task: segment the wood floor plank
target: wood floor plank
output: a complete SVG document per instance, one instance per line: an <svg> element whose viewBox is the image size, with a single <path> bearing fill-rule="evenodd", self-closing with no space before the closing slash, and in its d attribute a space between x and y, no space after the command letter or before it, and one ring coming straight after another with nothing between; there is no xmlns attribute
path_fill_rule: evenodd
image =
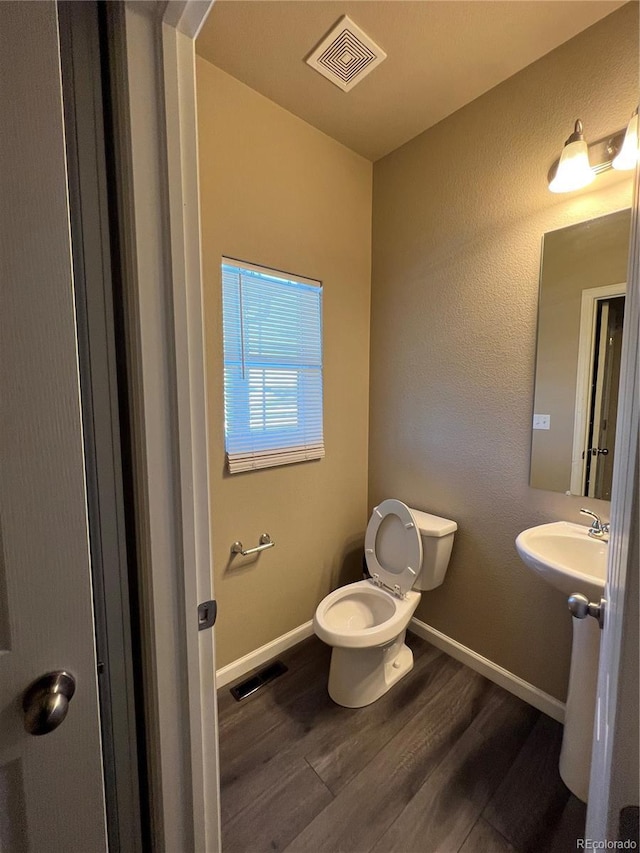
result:
<svg viewBox="0 0 640 853"><path fill-rule="evenodd" d="M340 757L327 768L327 778L320 772L320 777L333 790L332 782L339 788L363 768L391 737L395 735L423 702L422 686L436 691L463 666L431 647L419 656L410 680L411 690L401 690L402 682L378 702L363 709L348 709L334 704L328 696L325 675L315 680L313 688L299 696L297 701L281 711L281 724L251 741L251 749L245 748L232 757L225 753L221 761L221 808L223 820L230 818L247 805L264 786L270 784L272 776L271 762L277 759L280 766L288 758L292 763L302 756L313 766L308 756Z"/></svg>
<svg viewBox="0 0 640 853"><path fill-rule="evenodd" d="M276 656L289 668L289 672L272 683L267 691L260 691L247 699L237 702L230 693L230 688L235 684L249 678L254 670L219 689L217 694L219 725L223 727L244 726L245 720L258 716L254 704L276 705L281 706L295 696L300 684L308 683L312 674L318 678L321 672L328 671L332 649L315 636L311 636ZM412 650L416 661L426 651L434 648L431 644L407 631L406 640L407 644ZM267 695L277 698L264 700ZM261 669L266 663L256 669Z"/></svg>
<svg viewBox="0 0 640 853"><path fill-rule="evenodd" d="M562 736L562 725L544 715L540 715L539 719L507 775L484 811L483 817L521 852L548 850L554 829L569 798L569 792L560 779L558 765Z"/></svg>
<svg viewBox="0 0 640 853"><path fill-rule="evenodd" d="M573 795L570 795L558 822L555 827L548 849L548 853L565 853L577 850L577 839L584 838L586 825L586 805Z"/></svg>
<svg viewBox="0 0 640 853"><path fill-rule="evenodd" d="M364 708L352 710L341 722L341 726L326 726L317 738L305 748L305 758L335 795L359 772L363 769L388 741L397 734L414 714L430 693L439 690L445 680L461 668L452 666L448 657L431 646L414 664L410 677L406 677L379 700Z"/></svg>
<svg viewBox="0 0 640 853"><path fill-rule="evenodd" d="M463 733L437 768L408 803L398 818L381 837L371 853L449 853L459 850L480 816L483 809L513 763L534 725L540 713L496 685L492 685L479 712L467 730Z"/></svg>
<svg viewBox="0 0 640 853"><path fill-rule="evenodd" d="M316 694L323 683L326 693L331 652L330 648L313 635L277 657L289 668L286 673L248 698L238 702L230 695L230 688L236 681L218 691L218 709L220 752L220 759L223 764L226 756L235 756L242 750L280 724L286 715L287 708L292 708L291 716L295 715L295 708L304 694L310 690ZM433 652L433 647L420 638L407 634L407 642L413 651L416 662L427 650ZM252 673L247 673L241 680L250 677ZM251 732L251 738L247 738L247 731Z"/></svg>
<svg viewBox="0 0 640 853"><path fill-rule="evenodd" d="M236 739L244 733L244 742L241 746L235 743L230 744L224 752L221 748L220 771L221 799L221 813L223 821L230 819L253 801L263 789L271 785L278 773L288 774L288 765L295 766L304 756L304 745L308 736L320 728L340 730L343 719L348 716L348 710L336 706L328 697L325 677L316 677L298 696L296 702L280 708L278 716L273 718L271 727L267 730L238 729Z"/></svg>
<svg viewBox="0 0 640 853"><path fill-rule="evenodd" d="M328 678L330 650L314 637L304 642L305 649L294 655L283 655L279 657L288 667L288 671L249 697L239 702L232 698L227 687L217 692L219 705L225 704L225 709L219 720L220 763L222 768L246 751L251 751L254 745L289 718L288 708L301 702L308 693L320 697L322 690L322 682Z"/></svg>
<svg viewBox="0 0 640 853"><path fill-rule="evenodd" d="M247 726L254 730L257 725L261 730L265 724L264 717L272 715L296 699L305 687L317 681L321 672L328 671L331 649L315 637L311 637L278 656L288 668L288 672L278 678L251 696L239 702L230 695L230 688L235 682L217 691L220 735L230 737L238 728L246 734ZM240 681L250 677L251 673L247 673Z"/></svg>
<svg viewBox="0 0 640 853"><path fill-rule="evenodd" d="M515 848L489 824L481 818L479 818L465 842L458 853L516 853ZM567 849L564 853L569 853Z"/></svg>
<svg viewBox="0 0 640 853"><path fill-rule="evenodd" d="M422 706L398 734L387 743L373 759L309 825L287 848L288 853L367 853L384 833L473 720L482 705L490 688L489 683L475 672L462 667L439 689L428 696Z"/></svg>
<svg viewBox="0 0 640 853"><path fill-rule="evenodd" d="M583 806L558 782L557 767L560 727L551 721L536 723L507 771L508 755L516 754L515 739L526 737L505 711L514 698L496 705L499 689L418 638L407 636L416 660L414 670L377 703L357 711L336 706L326 694L330 649L313 637L280 656L291 670L250 699L237 703L220 690L221 719L222 830L224 853L267 853L285 849L291 853L369 853L378 842L378 853L391 853L410 812L424 797L421 833L414 853L432 853L445 838L458 845L445 853L493 853L521 853L528 850L562 853L574 848L578 830L583 831ZM476 823L471 821L489 795L489 801ZM527 707L525 715L540 713ZM545 833L536 829L545 822Z"/></svg>
<svg viewBox="0 0 640 853"><path fill-rule="evenodd" d="M222 848L225 853L271 853L283 850L287 845L332 799L332 794L302 758L294 764L288 761L281 764L273 762L271 784L260 792L252 802L232 819L222 823Z"/></svg>

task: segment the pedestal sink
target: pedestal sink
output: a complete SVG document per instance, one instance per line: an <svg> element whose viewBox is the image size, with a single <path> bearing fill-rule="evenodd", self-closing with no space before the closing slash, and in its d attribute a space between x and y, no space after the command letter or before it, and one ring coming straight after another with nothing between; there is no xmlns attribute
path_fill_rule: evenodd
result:
<svg viewBox="0 0 640 853"><path fill-rule="evenodd" d="M584 594L591 601L599 602L604 590L608 545L606 541L590 537L586 526L568 522L554 522L527 529L516 537L516 550L524 563L567 597L574 593ZM577 797L586 803L588 792L600 643L600 630L597 620L592 618L579 619L572 618L573 636L569 682L565 713L564 733L559 767L561 776L566 785Z"/></svg>

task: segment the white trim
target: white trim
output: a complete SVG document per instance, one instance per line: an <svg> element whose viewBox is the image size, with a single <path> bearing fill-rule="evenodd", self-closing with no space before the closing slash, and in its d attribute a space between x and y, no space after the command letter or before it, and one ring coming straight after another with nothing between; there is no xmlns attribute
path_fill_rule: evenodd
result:
<svg viewBox="0 0 640 853"><path fill-rule="evenodd" d="M210 530L207 421L202 276L200 242L200 214L195 61L195 40L167 23L168 9L162 24L164 91L172 285L172 295L180 489L183 601L186 635L187 669L185 673L189 708L189 741L194 819L194 850L211 851L220 847L218 739L215 683L214 679L215 649L213 630L199 631L196 616L198 604L214 598ZM209 5L196 2L195 12L206 16Z"/></svg>
<svg viewBox="0 0 640 853"><path fill-rule="evenodd" d="M453 639L414 617L410 622L409 629L436 647L529 704L559 722L564 723L565 704L561 702L533 685Z"/></svg>
<svg viewBox="0 0 640 853"><path fill-rule="evenodd" d="M187 726L182 698L167 702L180 680L185 630L176 604L181 598L178 581L177 530L174 495L173 436L168 414L175 406L171 396L166 339L167 320L165 259L163 253L162 180L158 139L161 131L155 37L157 24L155 4L117 4L108 4L114 102L114 145L117 159L125 289L126 342L130 396L140 608L145 725L152 848L163 853L182 838L192 838L188 770L185 766L183 739L171 733ZM173 771L173 790L164 780Z"/></svg>
<svg viewBox="0 0 640 853"><path fill-rule="evenodd" d="M410 631L505 689L511 693L559 722L564 722L565 704L484 657L414 617L409 626ZM253 651L223 667L216 672L216 681L218 689L240 678L305 639L313 635L313 621L310 620Z"/></svg>
<svg viewBox="0 0 640 853"><path fill-rule="evenodd" d="M589 400L592 378L594 337L596 318L596 305L599 300L626 295L626 282L582 290L580 321L579 344L576 378L576 391L570 491L574 495L582 495L585 472L586 460L583 456L586 446Z"/></svg>
<svg viewBox="0 0 640 853"><path fill-rule="evenodd" d="M199 33L212 7L215 0L168 0L163 17L163 22L189 38L194 41Z"/></svg>
<svg viewBox="0 0 640 853"><path fill-rule="evenodd" d="M212 853L220 850L216 712L213 631L198 631L197 603L212 596L201 288L194 36L212 3L199 0L182 2L108 4L113 66L114 111L126 296L127 346L131 400L142 642L152 846L159 853L187 850Z"/></svg>
<svg viewBox="0 0 640 853"><path fill-rule="evenodd" d="M216 681L218 689L232 682L275 657L282 652L313 635L313 622L310 620L240 658L223 667L216 672Z"/></svg>

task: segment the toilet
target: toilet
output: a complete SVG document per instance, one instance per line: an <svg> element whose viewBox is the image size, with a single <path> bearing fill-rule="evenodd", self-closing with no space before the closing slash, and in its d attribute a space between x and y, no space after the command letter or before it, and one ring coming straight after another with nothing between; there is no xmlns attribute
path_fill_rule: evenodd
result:
<svg viewBox="0 0 640 853"><path fill-rule="evenodd" d="M342 707L357 708L372 704L413 668L413 654L404 641L407 627L424 591L433 589L442 584L448 566L457 524L453 521L410 508L399 500L387 499L373 510L365 535L365 556L370 578L344 586L327 595L316 609L313 622L316 635L332 648L328 688L329 696Z"/></svg>

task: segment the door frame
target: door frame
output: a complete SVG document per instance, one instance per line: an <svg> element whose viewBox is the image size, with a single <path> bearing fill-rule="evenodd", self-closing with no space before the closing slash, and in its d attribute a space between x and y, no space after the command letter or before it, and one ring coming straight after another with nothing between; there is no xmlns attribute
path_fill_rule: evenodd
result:
<svg viewBox="0 0 640 853"><path fill-rule="evenodd" d="M112 273L112 249L109 228L107 177L98 2L58 0L57 9L61 66L77 334L94 612L108 844L120 853L138 853L144 848L138 767L138 727L136 717L134 654L135 641L131 621L131 579L134 569L128 558L125 487L123 480L123 451L116 342L118 322L114 306L114 279Z"/></svg>
<svg viewBox="0 0 640 853"><path fill-rule="evenodd" d="M585 452L589 418L588 412L592 381L594 338L598 300L626 295L626 282L582 290L581 303L579 341L577 371L572 460L570 492L574 495L581 495L583 490L586 462Z"/></svg>
<svg viewBox="0 0 640 853"><path fill-rule="evenodd" d="M151 837L154 851L192 850L204 853L220 850L219 784L214 630L199 630L198 604L213 598L209 508L208 459L199 210L195 81L195 38L211 7L209 0L107 4L114 154L117 165L118 222L125 307L125 348L128 367L139 581Z"/></svg>
<svg viewBox="0 0 640 853"><path fill-rule="evenodd" d="M134 459L140 485L141 562L147 595L147 670L154 676L149 691L152 819L157 850L220 851L219 793L213 631L203 631L198 638L191 629L198 600L212 596L204 362L196 112L195 39L215 0L171 0L167 3L110 4L116 77L121 91L116 139L125 168L122 180L125 199L121 212L126 269L134 284L128 310L132 327L127 344L133 369L133 426L140 445ZM588 827L590 837L613 837L609 799L621 639L624 621L627 569L632 567L632 509L635 500L633 476L627 470L635 466L634 430L637 439L638 374L633 375L638 353L638 200L636 188L628 294L633 293L623 358L623 387L634 395L622 408L615 454L630 465L618 465L614 485L608 591L610 599L601 655L600 684L604 684L610 666L610 692L599 701L610 726L608 741L595 739Z"/></svg>

